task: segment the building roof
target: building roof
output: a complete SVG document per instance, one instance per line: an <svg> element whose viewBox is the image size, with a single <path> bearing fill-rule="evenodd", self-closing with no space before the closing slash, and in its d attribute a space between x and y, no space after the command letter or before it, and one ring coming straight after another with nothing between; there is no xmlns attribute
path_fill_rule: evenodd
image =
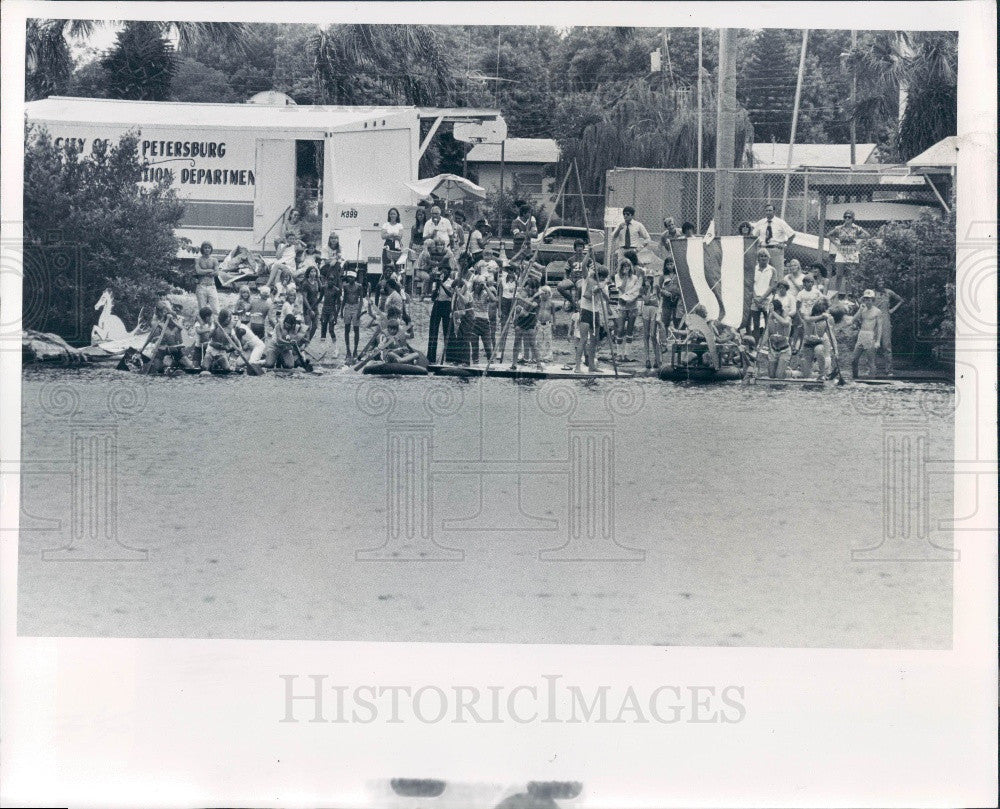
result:
<svg viewBox="0 0 1000 809"><path fill-rule="evenodd" d="M87 124L123 124L127 126L176 126L213 128L288 129L326 130L378 121L393 116L443 117L449 120L478 120L500 116L496 110L436 108L427 109L409 106L375 106L273 105L254 103L203 103L139 101L56 96L26 103L27 117L34 121L54 121Z"/></svg>
<svg viewBox="0 0 1000 809"><path fill-rule="evenodd" d="M526 163L549 164L559 162L560 152L557 142L553 139L541 138L507 138L504 147L504 162L509 163ZM484 144L476 144L467 155L467 162L472 163L499 163L501 158L501 149L500 144Z"/></svg>
<svg viewBox="0 0 1000 809"><path fill-rule="evenodd" d="M65 97L51 97L25 104L29 120L70 122L85 124L119 124L141 126L175 126L217 128L296 129L322 130L345 126L398 115L417 112L415 107L351 107L294 105L282 106L236 103L201 103L138 101Z"/></svg>
<svg viewBox="0 0 1000 809"><path fill-rule="evenodd" d="M792 151L792 168L807 167L835 167L850 168L850 144L800 144L796 143ZM789 143L755 143L751 146L754 168L786 168L788 164ZM872 158L875 148L874 143L856 144L855 165L866 163Z"/></svg>
<svg viewBox="0 0 1000 809"><path fill-rule="evenodd" d="M856 222L908 221L920 218L923 212L929 210L935 210L936 206L928 202L896 200L886 201L835 203L828 204L826 210L826 218L828 222L841 220L845 211L849 210L854 211Z"/></svg>
<svg viewBox="0 0 1000 809"><path fill-rule="evenodd" d="M908 167L942 167L949 168L957 165L958 149L958 136L950 136L943 139L907 162Z"/></svg>

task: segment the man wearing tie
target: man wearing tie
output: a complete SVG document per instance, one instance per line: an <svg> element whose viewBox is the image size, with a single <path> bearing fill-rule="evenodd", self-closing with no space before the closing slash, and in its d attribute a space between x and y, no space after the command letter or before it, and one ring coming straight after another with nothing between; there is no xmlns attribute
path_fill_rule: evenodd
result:
<svg viewBox="0 0 1000 809"><path fill-rule="evenodd" d="M623 221L614 231L612 235L612 245L617 260L619 255L617 251L621 250L626 258L629 258L633 265L638 265L637 251L648 245L651 241L648 231L642 223L634 219L635 209L631 206L625 206L623 210ZM628 255L630 251L634 254L632 258Z"/></svg>
<svg viewBox="0 0 1000 809"><path fill-rule="evenodd" d="M775 215L775 210L773 204L768 204L765 208L765 217L758 221L753 226L752 235L757 238L759 243L768 250L771 264L782 278L784 268L784 253L786 246L792 242L795 236L794 230L782 219Z"/></svg>

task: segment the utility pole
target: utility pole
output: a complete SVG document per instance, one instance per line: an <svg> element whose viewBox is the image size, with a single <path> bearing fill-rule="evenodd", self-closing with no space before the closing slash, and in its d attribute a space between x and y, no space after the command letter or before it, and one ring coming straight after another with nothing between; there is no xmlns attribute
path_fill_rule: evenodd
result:
<svg viewBox="0 0 1000 809"><path fill-rule="evenodd" d="M793 110L790 137L781 208L781 217L785 219L789 187L794 144L796 139L797 124L801 98L808 39L808 29L804 29L803 33Z"/></svg>
<svg viewBox="0 0 1000 809"><path fill-rule="evenodd" d="M736 37L734 29L719 29L719 51L717 125L714 222L716 236L732 235L733 227L733 197L735 150L735 123L737 107L736 94Z"/></svg>
<svg viewBox="0 0 1000 809"><path fill-rule="evenodd" d="M696 217L695 221L697 232L701 233L702 197L703 140L702 70L703 52L703 37L702 28L698 28L697 94L697 158L696 165L697 169L696 208Z"/></svg>
<svg viewBox="0 0 1000 809"><path fill-rule="evenodd" d="M857 137L856 122L856 117L854 111L857 99L857 71L856 66L852 66L852 73L850 91L850 107L851 111L850 128L850 162L853 167L856 163L856 141ZM857 43L857 30L851 30L851 49L852 53L856 51Z"/></svg>

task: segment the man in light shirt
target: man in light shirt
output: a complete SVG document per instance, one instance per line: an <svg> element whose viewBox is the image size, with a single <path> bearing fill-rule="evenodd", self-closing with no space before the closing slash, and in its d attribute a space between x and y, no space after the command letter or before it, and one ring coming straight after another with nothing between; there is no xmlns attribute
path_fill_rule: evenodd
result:
<svg viewBox="0 0 1000 809"><path fill-rule="evenodd" d="M776 283L777 275L775 269L770 263L770 258L767 249L760 248L757 253L757 263L754 269L754 278L753 293L750 310L750 320L748 329L758 343L767 317L768 304Z"/></svg>
<svg viewBox="0 0 1000 809"><path fill-rule="evenodd" d="M761 246L768 249L772 265L782 274L784 269L784 248L794 240L795 232L785 221L775 215L775 208L771 203L765 206L765 217L753 224L752 234L758 241Z"/></svg>
<svg viewBox="0 0 1000 809"><path fill-rule="evenodd" d="M425 223L423 234L425 240L437 240L442 242L447 245L451 245L454 233L454 229L451 222L446 218L443 217L440 207L435 205L430 210L430 219Z"/></svg>
<svg viewBox="0 0 1000 809"><path fill-rule="evenodd" d="M623 210L623 222L612 232L612 245L616 258L620 255L617 251L622 251L627 258L629 251L636 252L649 244L651 240L648 231L642 223L634 219L635 209L631 206L626 206Z"/></svg>

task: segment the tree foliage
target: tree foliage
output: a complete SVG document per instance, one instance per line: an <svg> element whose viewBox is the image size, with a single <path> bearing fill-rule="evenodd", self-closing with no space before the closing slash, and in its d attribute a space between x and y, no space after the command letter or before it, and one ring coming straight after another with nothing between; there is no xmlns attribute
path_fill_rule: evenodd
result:
<svg viewBox="0 0 1000 809"><path fill-rule="evenodd" d="M143 21L128 21L117 35L115 44L101 60L107 76L109 98L163 101L169 98L171 85L177 66L174 52L161 28L157 24Z"/></svg>
<svg viewBox="0 0 1000 809"><path fill-rule="evenodd" d="M84 156L72 145L59 150L43 128L27 127L24 166L24 212L25 266L36 267L32 293L42 304L25 308L25 327L59 333L67 339L89 341L89 330L95 318L92 306L104 289L110 286L116 297L116 308L127 323L134 323L142 306L148 314L158 295L181 280L174 266L178 243L174 233L184 210L166 178L155 184L140 184L143 169L137 153L138 135L129 132L111 147L96 141L93 152ZM30 295L26 273L26 299Z"/></svg>
<svg viewBox="0 0 1000 809"><path fill-rule="evenodd" d="M929 358L936 343L950 340L954 335L955 313L954 283L955 277L956 247L954 214L942 219L928 212L914 221L886 224L861 246L859 285L873 288L880 280L906 301L893 316L893 348L897 353Z"/></svg>

